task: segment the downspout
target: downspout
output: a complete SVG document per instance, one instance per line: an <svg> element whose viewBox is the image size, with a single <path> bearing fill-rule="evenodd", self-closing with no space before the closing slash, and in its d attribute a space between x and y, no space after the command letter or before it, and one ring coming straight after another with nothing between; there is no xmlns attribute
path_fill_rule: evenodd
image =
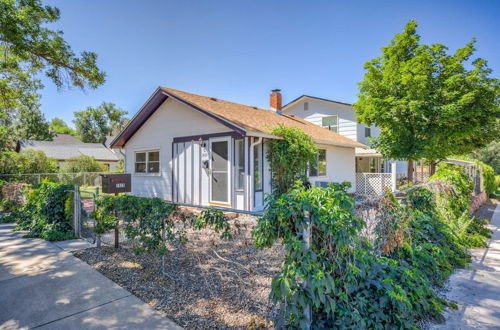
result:
<svg viewBox="0 0 500 330"><path fill-rule="evenodd" d="M249 206L249 211L253 210L254 206L254 199L255 195L254 190L254 179L255 181L254 175L255 171L254 170L254 147L261 143L262 143L263 138L259 137L255 142L251 143L250 148L250 160L249 158L250 166L250 172L248 185L249 189L248 193L249 199L249 203L248 208Z"/></svg>

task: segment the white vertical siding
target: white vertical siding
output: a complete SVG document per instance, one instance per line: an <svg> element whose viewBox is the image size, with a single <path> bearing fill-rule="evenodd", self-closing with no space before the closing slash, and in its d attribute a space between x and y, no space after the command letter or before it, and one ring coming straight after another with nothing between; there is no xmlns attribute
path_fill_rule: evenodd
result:
<svg viewBox="0 0 500 330"><path fill-rule="evenodd" d="M173 166L172 157L172 146L173 138L177 137L206 134L225 132L229 132L230 129L205 115L194 110L187 106L172 99L167 99L131 138L127 143L124 149L126 154L125 168L125 172L132 173L132 194L139 196L152 197L159 197L168 200L172 200L172 170ZM134 174L135 151L146 150L150 150L155 149L160 150L160 174ZM180 179L177 184L182 185L179 194L184 194L184 181ZM209 179L202 175L203 182L207 183ZM186 169L178 167L174 169L180 172ZM208 195L202 197L208 202Z"/></svg>

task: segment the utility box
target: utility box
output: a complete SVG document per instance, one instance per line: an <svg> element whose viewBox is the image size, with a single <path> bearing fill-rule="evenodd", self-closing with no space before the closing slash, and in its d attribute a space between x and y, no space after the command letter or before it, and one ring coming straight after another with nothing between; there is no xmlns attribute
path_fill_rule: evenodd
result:
<svg viewBox="0 0 500 330"><path fill-rule="evenodd" d="M101 174L102 192L105 193L116 194L118 193L131 192L131 174Z"/></svg>

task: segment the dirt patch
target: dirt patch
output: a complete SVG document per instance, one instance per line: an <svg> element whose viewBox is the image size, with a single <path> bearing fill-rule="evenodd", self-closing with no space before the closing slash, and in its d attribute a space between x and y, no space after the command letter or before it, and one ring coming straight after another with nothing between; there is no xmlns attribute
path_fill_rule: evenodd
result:
<svg viewBox="0 0 500 330"><path fill-rule="evenodd" d="M478 210L473 215L477 218L482 218L491 219L494 213L496 207L499 202L498 200L492 199L488 199L485 203L480 206Z"/></svg>
<svg viewBox="0 0 500 330"><path fill-rule="evenodd" d="M185 329L261 329L272 328L272 322L276 316L276 309L268 300L272 278L278 274L284 257L284 252L280 246L262 250L255 249L251 237L251 229L257 224L253 218L240 218L231 221L234 238L232 241L222 241L213 230L188 231L188 242L184 245L172 246L171 252L166 259L166 277L161 277L160 259L146 254L136 255L130 248L121 248L116 250L112 248L94 248L78 251L73 254L153 307L161 311Z"/></svg>

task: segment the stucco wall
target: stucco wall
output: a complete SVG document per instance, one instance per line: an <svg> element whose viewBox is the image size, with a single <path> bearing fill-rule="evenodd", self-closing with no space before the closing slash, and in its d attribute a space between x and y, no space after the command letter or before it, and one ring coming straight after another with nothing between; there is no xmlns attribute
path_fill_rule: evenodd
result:
<svg viewBox="0 0 500 330"><path fill-rule="evenodd" d="M313 184L317 181L325 181L339 183L347 181L351 182L352 186L350 192L355 192L355 148L334 147L334 146L319 145L318 147L322 149L326 149L327 169L326 176L314 177L309 177L309 179Z"/></svg>

